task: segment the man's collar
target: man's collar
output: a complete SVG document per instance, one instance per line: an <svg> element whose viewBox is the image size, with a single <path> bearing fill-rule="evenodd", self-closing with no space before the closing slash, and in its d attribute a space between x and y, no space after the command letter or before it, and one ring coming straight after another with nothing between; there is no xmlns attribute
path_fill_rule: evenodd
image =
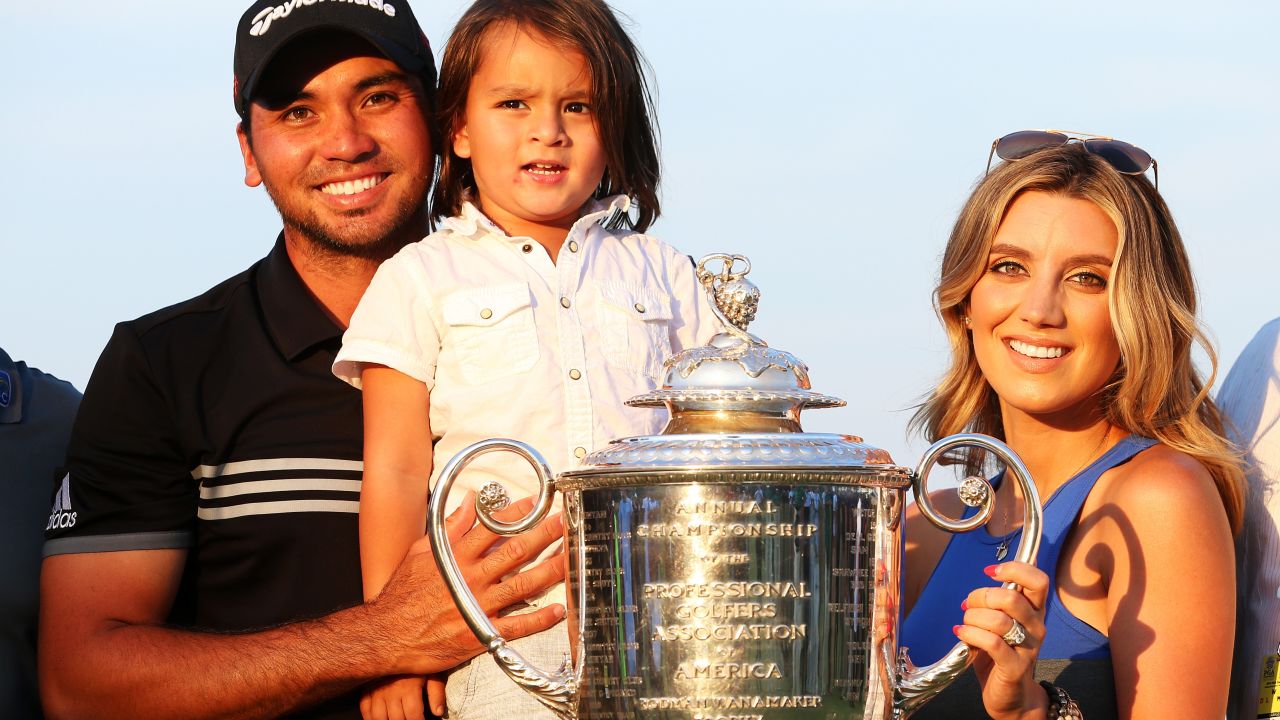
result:
<svg viewBox="0 0 1280 720"><path fill-rule="evenodd" d="M22 391L20 373L17 365L4 350L0 347L0 423L6 424L19 423L22 419Z"/></svg>
<svg viewBox="0 0 1280 720"><path fill-rule="evenodd" d="M327 316L308 289L290 260L281 234L271 252L261 264L256 274L256 287L265 318L267 329L277 347L288 361L293 361L306 351L322 343L341 337L342 329Z"/></svg>

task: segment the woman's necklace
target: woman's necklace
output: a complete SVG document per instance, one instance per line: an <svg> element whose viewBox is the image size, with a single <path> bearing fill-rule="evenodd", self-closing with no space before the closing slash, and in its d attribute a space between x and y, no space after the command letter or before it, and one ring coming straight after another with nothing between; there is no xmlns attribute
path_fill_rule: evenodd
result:
<svg viewBox="0 0 1280 720"><path fill-rule="evenodd" d="M1106 431L1095 448L1091 452L1084 462L1067 476L1068 481L1096 459L1109 436L1112 427L1108 422ZM1009 551L1009 537L1005 536L997 546L995 552L995 558L997 562L1003 561L1007 556ZM1007 504L1002 515L1002 524L1008 528L1008 509ZM1012 535L1011 531L1008 535Z"/></svg>

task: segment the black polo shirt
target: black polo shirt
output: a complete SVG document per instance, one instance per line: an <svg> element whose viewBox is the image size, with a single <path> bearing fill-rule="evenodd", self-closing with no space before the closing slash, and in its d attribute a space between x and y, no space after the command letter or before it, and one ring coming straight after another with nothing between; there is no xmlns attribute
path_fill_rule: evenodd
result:
<svg viewBox="0 0 1280 720"><path fill-rule="evenodd" d="M72 435L67 460L68 476L56 495L46 535L45 555L162 548L190 548L181 588L170 618L173 624L216 631L251 630L316 616L361 602L362 590L358 559L358 505L362 465L362 414L360 393L333 376L330 369L343 332L322 311L292 266L281 237L268 257L196 298L117 326L88 383ZM354 698L348 697L312 717L360 717Z"/></svg>

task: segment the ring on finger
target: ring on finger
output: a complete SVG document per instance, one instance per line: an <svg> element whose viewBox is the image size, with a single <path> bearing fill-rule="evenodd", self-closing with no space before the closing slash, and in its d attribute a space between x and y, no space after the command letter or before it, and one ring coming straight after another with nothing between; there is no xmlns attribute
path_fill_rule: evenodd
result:
<svg viewBox="0 0 1280 720"><path fill-rule="evenodd" d="M1011 618L1012 622L1012 626L1001 637L1009 646L1014 647L1020 646L1026 640L1027 636L1025 629L1017 620Z"/></svg>

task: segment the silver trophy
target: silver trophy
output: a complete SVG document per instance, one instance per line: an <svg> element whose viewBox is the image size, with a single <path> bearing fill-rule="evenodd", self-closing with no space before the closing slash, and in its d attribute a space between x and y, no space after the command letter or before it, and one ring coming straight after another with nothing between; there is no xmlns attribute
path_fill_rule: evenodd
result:
<svg viewBox="0 0 1280 720"><path fill-rule="evenodd" d="M970 662L968 647L960 642L939 661L917 669L897 642L903 545L902 516L908 486L928 520L953 533L980 528L992 514L993 494L984 478L968 477L959 488L963 502L980 510L962 522L940 516L929 502L925 478L938 459L962 446L995 454L1022 487L1025 532L1014 558L1033 564L1041 538L1039 496L1022 462L1003 442L971 433L945 438L928 449L915 471L894 464L888 453L849 435L804 433L798 420L802 409L843 406L843 401L811 391L807 368L796 356L774 349L745 330L754 316L760 292L745 277L751 267L743 256L711 255L698 263L698 275L727 329L706 346L686 350L667 360L663 388L629 400L631 406L665 406L671 415L661 435L620 439L585 457L581 466L553 477L538 451L516 440L494 439L473 444L445 465L430 504L429 528L436 559L465 620L507 674L562 718L718 720L905 718L954 679ZM568 623L574 654L554 673L531 666L501 637L466 586L449 546L443 518L450 487L462 469L476 457L497 450L523 455L539 476L540 490L534 510L518 522L500 522L490 515L504 493L477 503L480 522L498 534L513 535L530 529L546 516L556 491L563 493L568 564Z"/></svg>

